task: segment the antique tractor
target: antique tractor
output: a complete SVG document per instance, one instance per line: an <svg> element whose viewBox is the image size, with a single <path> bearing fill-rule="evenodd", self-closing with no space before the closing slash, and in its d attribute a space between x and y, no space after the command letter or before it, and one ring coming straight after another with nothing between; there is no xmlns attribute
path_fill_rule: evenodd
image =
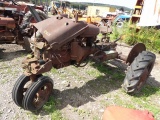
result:
<svg viewBox="0 0 160 120"><path fill-rule="evenodd" d="M155 60L155 56L153 53L146 51L145 45L141 43L135 45L132 49L127 57L116 51L116 48L118 39L112 42L107 39L107 33L110 32L107 26L102 26L98 27L94 25L87 23L83 21L78 21L77 18L74 20L69 19L60 15L57 15L42 21L34 24L34 33L30 40L33 52L33 53L27 56L25 60L22 63L23 68L24 72L18 79L15 84L12 91L12 97L15 103L19 106L27 110L34 111L39 110L45 103L48 99L52 92L53 88L53 82L51 78L41 75L44 73L50 71L53 67L58 69L67 66L71 65L82 66L83 61L87 59L90 56L97 60L101 62L112 59L119 59L124 60L128 67L125 79L123 85L124 90L128 93L135 93L140 90L149 76L152 69L154 65ZM101 40L96 40L97 36L100 32L104 35Z"/></svg>
<svg viewBox="0 0 160 120"><path fill-rule="evenodd" d="M34 23L37 22L30 10L30 9L35 8L39 15L39 16L42 20L47 18L43 11L43 7L39 6L35 6L34 4L30 4L23 2L14 2L13 0L9 2L0 2L0 8L1 6L0 13L0 44L5 44L3 43L9 44L13 43L18 44L24 46L22 47L28 51L31 51L29 42L29 38L33 35L33 30L30 25L30 23Z"/></svg>

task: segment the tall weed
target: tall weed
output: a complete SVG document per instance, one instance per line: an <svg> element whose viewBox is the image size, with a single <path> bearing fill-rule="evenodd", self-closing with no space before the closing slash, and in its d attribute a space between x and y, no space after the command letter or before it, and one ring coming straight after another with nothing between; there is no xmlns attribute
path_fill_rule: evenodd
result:
<svg viewBox="0 0 160 120"><path fill-rule="evenodd" d="M115 38L114 39L123 34L124 36L125 34L124 40L127 44L132 45L133 45L140 42L145 44L148 50L155 51L160 53L160 30L158 30L153 27L142 27L139 29L138 30L135 24L131 25L127 23L125 23L123 27L124 28L118 28L115 26L113 26L113 35L112 33L111 38Z"/></svg>

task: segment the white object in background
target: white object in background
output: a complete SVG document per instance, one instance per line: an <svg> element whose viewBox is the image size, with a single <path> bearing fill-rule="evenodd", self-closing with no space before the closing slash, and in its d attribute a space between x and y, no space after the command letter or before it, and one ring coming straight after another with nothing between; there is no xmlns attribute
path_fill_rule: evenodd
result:
<svg viewBox="0 0 160 120"><path fill-rule="evenodd" d="M136 25L141 26L155 26L160 25L160 0L144 0L144 3L140 19L140 22Z"/></svg>

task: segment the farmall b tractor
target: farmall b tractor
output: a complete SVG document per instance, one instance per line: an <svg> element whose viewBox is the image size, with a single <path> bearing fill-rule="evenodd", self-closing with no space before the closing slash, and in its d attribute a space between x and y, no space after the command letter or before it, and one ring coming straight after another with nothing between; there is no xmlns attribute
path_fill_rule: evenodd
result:
<svg viewBox="0 0 160 120"><path fill-rule="evenodd" d="M27 110L34 111L39 110L45 103L48 99L52 92L53 88L53 82L51 78L47 76L43 76L43 73L50 71L53 67L58 69L67 66L71 65L82 66L83 61L87 59L90 56L97 60L102 62L107 60L114 59L119 59L124 61L128 66L124 82L122 86L127 93L135 93L140 90L146 81L149 76L154 64L156 58L154 54L148 51L143 43L139 43L134 46L127 57L118 52L116 49L118 39L112 42L107 39L106 34L110 32L107 25L97 27L97 26L81 21L77 21L77 16L74 21L70 19L61 15L57 15L52 17L34 24L34 33L32 37L30 42L32 47L33 52L24 59L22 63L23 68L24 72L18 79L15 84L12 91L12 97L14 102L19 106ZM96 39L99 33L103 33L103 37L100 41Z"/></svg>
<svg viewBox="0 0 160 120"><path fill-rule="evenodd" d="M3 1L5 2L0 2L0 39L0 44L9 44L13 43L18 44L24 46L22 47L28 51L32 51L31 50L29 42L29 39L33 34L32 28L30 27L30 23L34 23L37 22L36 18L35 20L31 11L34 7L35 8L38 14L41 19L44 19L49 18L44 14L43 9L44 8L40 6L36 6L33 4L31 4L23 2L15 2L12 0L8 1L10 2Z"/></svg>

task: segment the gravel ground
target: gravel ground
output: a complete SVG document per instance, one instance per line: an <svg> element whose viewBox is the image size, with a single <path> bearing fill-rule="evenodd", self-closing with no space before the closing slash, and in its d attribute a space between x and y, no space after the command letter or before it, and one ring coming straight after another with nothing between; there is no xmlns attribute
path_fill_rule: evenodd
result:
<svg viewBox="0 0 160 120"><path fill-rule="evenodd" d="M127 103L130 98L128 97L124 98L122 97L127 96L121 89L122 80L119 81L115 79L115 80L111 81L111 79L114 79L112 76L104 74L105 73L101 72L95 64L91 64L93 65L88 65L82 68L76 68L71 66L57 70L57 72L53 74L53 71L45 74L51 77L54 81L54 89L53 96L58 100L60 104L57 104L57 108L61 113L64 118L70 120L95 120L100 119L107 105L115 105L114 100L116 98L111 96L117 96L122 99L124 99ZM1 59L0 60L0 77L1 75L0 82L0 120L29 120L34 119L43 120L47 120L51 119L51 114L43 110L42 110L36 115L35 115L28 111L22 109L15 105L15 104L12 100L11 93L13 86L17 79L23 72L21 66L21 62L27 54L22 48L23 47L13 44L8 45L4 44L5 45L0 45L0 50L1 48L0 55ZM157 55L156 63L151 74L153 75L148 79L148 84L155 86L160 87L160 59L160 55ZM124 74L124 68L118 68L113 65L107 68L115 73L118 72ZM126 53L130 48L119 46L118 49ZM104 100L108 101L108 103L103 104ZM91 72L91 70L94 70L94 76ZM159 100L156 102L160 106ZM89 72L91 74L85 74ZM122 64L117 63L121 66ZM106 82L109 83L111 84L106 84ZM142 108L138 106L137 108ZM157 116L160 118L160 115Z"/></svg>

